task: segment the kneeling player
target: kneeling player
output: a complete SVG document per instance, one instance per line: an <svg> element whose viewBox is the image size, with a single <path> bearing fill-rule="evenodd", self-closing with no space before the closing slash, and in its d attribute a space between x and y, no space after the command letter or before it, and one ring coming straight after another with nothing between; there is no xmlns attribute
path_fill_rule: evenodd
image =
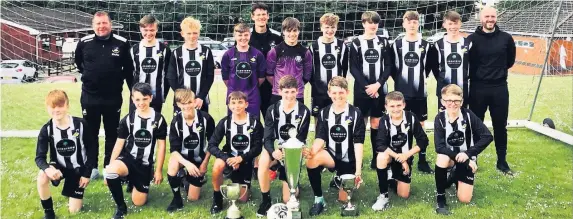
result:
<svg viewBox="0 0 573 219"><path fill-rule="evenodd" d="M388 113L382 117L379 130L376 141L377 159L377 171L380 193L375 204L371 208L376 211L383 210L387 207L389 202L388 193L388 166L390 166L393 174L393 178L397 180L397 195L403 198L408 198L410 194L411 172L411 167L413 159L413 155L421 151L421 148L427 148L429 140L422 127L420 122L412 112L404 110L405 106L405 97L398 91L392 91L385 98L385 106ZM416 141L416 145L412 148L414 137Z"/></svg>
<svg viewBox="0 0 573 219"><path fill-rule="evenodd" d="M257 212L257 216L265 216L271 206L270 187L269 170L271 166L277 167L280 173L279 178L282 182L282 192L283 202L287 202L289 198L290 194L288 185L286 181L286 173L283 165L277 162L283 158L282 150L275 148L275 139L278 143L279 147L290 138L288 134L289 130L293 128L297 130L297 139L302 142L306 142L310 120L310 111L302 102L298 102L296 98L298 91L298 82L292 75L286 75L279 80L279 92L282 99L268 108L265 118L264 143L264 148L259 159L258 177L263 200Z"/></svg>
<svg viewBox="0 0 573 219"><path fill-rule="evenodd" d="M42 128L38 137L35 162L40 169L37 179L37 185L38 191L45 214L45 218L55 218L55 217L49 184L50 180L53 186L59 186L61 179L65 179L62 195L69 197L69 209L70 213L77 213L82 209L84 190L89 184L91 171L95 166L95 161L97 154L96 148L91 139L84 134L85 123L81 118L73 117L68 114L69 104L69 100L66 93L61 90L52 90L46 98L47 111L51 118ZM47 154L49 150L50 156L50 165L47 161Z"/></svg>
<svg viewBox="0 0 573 219"><path fill-rule="evenodd" d="M175 93L175 99L176 103L181 110L174 118L171 123L169 138L171 155L169 160L168 169L168 180L172 191L174 195L173 199L167 209L168 212L172 212L183 207L183 203L179 189L181 185L181 178L176 175L181 168L185 168L188 174L186 176L187 182L190 184L187 192L188 200L194 201L198 200L200 194L200 190L205 181L205 175L209 161L210 154L207 150L208 139L212 136L215 126L213 118L208 113L195 109L195 94L190 89L178 89Z"/></svg>
<svg viewBox="0 0 573 219"><path fill-rule="evenodd" d="M304 156L308 159L306 163L309 180L315 196L314 204L310 210L309 215L314 216L319 215L323 210L325 206L324 200L322 196L321 181L321 172L324 167L336 170L337 175L352 174L356 175L356 182L358 187L361 181L361 173L363 154L363 146L365 135L365 124L359 109L347 103L347 97L349 93L348 84L345 78L338 76L334 76L328 84L328 92L333 104L326 107L320 112L319 119L319 123L316 135L316 139L313 144L311 151L305 150ZM344 191L340 189L339 194L339 199L344 201L346 195Z"/></svg>
<svg viewBox="0 0 573 219"><path fill-rule="evenodd" d="M451 84L444 87L441 92L442 99L442 103L446 108L436 116L434 124L434 140L437 154L435 177L437 193L436 197L437 201L436 213L441 214L450 214L446 207L446 201L445 190L447 186L447 172L449 167L456 167L452 174L456 175L452 177L457 184L457 195L460 202L469 203L473 193L474 175L477 170L477 156L492 142L493 138L490 132L484 124L471 110L461 107L463 102L463 90L457 85Z"/></svg>
<svg viewBox="0 0 573 219"><path fill-rule="evenodd" d="M146 203L149 190L149 186L152 179L151 175L154 161L153 157L155 149L155 145L158 144L157 164L154 175L154 184L159 185L162 181L162 170L165 154L165 141L167 134L167 125L163 117L160 112L156 112L150 106L152 98L152 90L150 84L138 83L132 87L132 100L136 107L135 111L131 112L119 122L118 137L111 156L111 162L106 168L105 177L106 181L117 207L114 218L123 218L127 211L127 207L124 201L120 177L126 177L133 184L134 188L132 192L132 201L134 205L141 206Z"/></svg>
<svg viewBox="0 0 573 219"><path fill-rule="evenodd" d="M216 157L212 172L212 181L214 193L213 204L210 211L214 215L222 210L223 202L220 187L224 180L223 176L229 174L233 183L246 184L249 188L253 170L253 165L254 159L260 154L262 146L263 128L259 121L253 116L245 111L248 106L247 95L240 91L232 91L228 97L228 106L232 114L221 119L216 127L213 135L209 141L209 152ZM247 194L238 200L246 202L248 199L248 192L241 189L240 194ZM224 136L226 140L223 150L219 149L219 145Z"/></svg>

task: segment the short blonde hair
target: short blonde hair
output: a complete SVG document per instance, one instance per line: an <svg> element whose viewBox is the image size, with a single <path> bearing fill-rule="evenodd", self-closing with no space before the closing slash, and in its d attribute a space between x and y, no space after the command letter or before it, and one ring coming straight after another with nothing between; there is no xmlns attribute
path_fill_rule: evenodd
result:
<svg viewBox="0 0 573 219"><path fill-rule="evenodd" d="M419 13L416 11L406 11L404 15L403 16L403 20L418 20L419 22Z"/></svg>
<svg viewBox="0 0 573 219"><path fill-rule="evenodd" d="M239 23L234 26L234 32L241 33L250 32L250 29L248 25L244 23Z"/></svg>
<svg viewBox="0 0 573 219"><path fill-rule="evenodd" d="M362 23L368 22L369 23L374 23L379 24L381 20L381 18L379 14L377 12L373 11L366 11L361 15L361 19Z"/></svg>
<svg viewBox="0 0 573 219"><path fill-rule="evenodd" d="M322 16L321 16L320 20L320 24L323 25L327 25L336 27L338 26L339 18L338 16L332 13L327 13Z"/></svg>
<svg viewBox="0 0 573 219"><path fill-rule="evenodd" d="M200 21L192 17L187 17L180 23L181 30L187 29L192 30L201 30L202 27Z"/></svg>
<svg viewBox="0 0 573 219"><path fill-rule="evenodd" d="M195 98L195 94L192 90L188 89L181 88L176 90L174 96L176 104L177 103L181 103L183 104L188 103L194 100Z"/></svg>
<svg viewBox="0 0 573 219"><path fill-rule="evenodd" d="M342 88L346 90L348 90L348 84L347 80L343 77L339 76L335 76L329 81L328 85L328 89L329 91L331 87L338 87Z"/></svg>
<svg viewBox="0 0 573 219"><path fill-rule="evenodd" d="M404 102L405 100L405 98L403 94L399 91L392 91L387 94L385 98L385 102L386 104L390 101L399 101Z"/></svg>
<svg viewBox="0 0 573 219"><path fill-rule="evenodd" d="M458 96L463 97L463 92L462 88L455 84L451 84L447 85L441 89L441 94L442 96L449 95L454 95Z"/></svg>
<svg viewBox="0 0 573 219"><path fill-rule="evenodd" d="M159 24L159 20L157 20L154 16L150 15L146 15L140 19L139 24L140 27L147 27L145 26L153 24L157 25Z"/></svg>
<svg viewBox="0 0 573 219"><path fill-rule="evenodd" d="M56 89L57 90L54 90L50 91L46 97L45 102L46 106L51 107L58 107L69 106L69 99L65 91Z"/></svg>

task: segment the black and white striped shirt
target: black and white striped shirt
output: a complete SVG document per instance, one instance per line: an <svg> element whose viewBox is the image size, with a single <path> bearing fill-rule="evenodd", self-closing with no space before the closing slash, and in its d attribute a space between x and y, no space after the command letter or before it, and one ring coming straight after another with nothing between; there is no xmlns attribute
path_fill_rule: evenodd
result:
<svg viewBox="0 0 573 219"><path fill-rule="evenodd" d="M264 148L271 154L274 150L275 140L277 140L279 146L280 145L289 139L288 132L291 128L296 128L297 132L297 139L302 142L306 142L310 120L310 110L302 103L297 101L297 105L293 109L293 110L287 113L284 109L284 105L282 99L267 109L265 118L264 139Z"/></svg>
<svg viewBox="0 0 573 219"><path fill-rule="evenodd" d="M230 157L234 157L239 156L243 157L244 162L249 162L261 153L262 148L263 128L259 121L247 113L247 123L238 124L232 117L232 114L220 120L213 135L209 141L209 152L217 158L225 160ZM226 140L223 149L219 149L219 145L224 136Z"/></svg>
<svg viewBox="0 0 573 219"><path fill-rule="evenodd" d="M137 161L144 165L151 165L154 161L154 154L156 142L158 140L165 140L167 135L167 125L164 118L160 113L151 109L153 117L148 118L144 118L136 111L134 111L124 117L120 122L118 130L118 138L122 139L126 139L122 153L123 156L132 156Z"/></svg>
<svg viewBox="0 0 573 219"><path fill-rule="evenodd" d="M187 160L196 163L201 163L205 158L208 147L208 142L212 135L215 128L214 120L209 114L203 111L195 110L195 117L191 125L187 124L183 117L183 113L179 112L172 121L169 134L170 148L170 153L178 152Z"/></svg>
<svg viewBox="0 0 573 219"><path fill-rule="evenodd" d="M316 136L316 138L324 139L328 152L335 156L335 158L344 162L355 162L354 144L363 144L365 136L365 126L363 118L359 109L347 103L346 109L342 112L336 115L332 104L321 110L319 119L318 130Z"/></svg>
<svg viewBox="0 0 573 219"><path fill-rule="evenodd" d="M355 95L359 95L363 97L368 97L368 96L365 90L365 86L379 82L382 86L379 91L379 94L387 94L388 90L387 80L391 74L392 68L392 61L390 47L387 38L378 36L372 39L365 39L363 34L352 41L352 45L350 49L350 71L355 79L355 84L354 89Z"/></svg>
<svg viewBox="0 0 573 219"><path fill-rule="evenodd" d="M388 147L396 153L405 153L412 149L414 144L414 138L417 145L422 149L426 148L429 143L428 137L422 127L420 122L412 112L408 111L403 111L402 122L398 125L393 124L388 113L381 117L380 124L376 141L376 152L384 152Z"/></svg>
<svg viewBox="0 0 573 219"><path fill-rule="evenodd" d="M469 77L469 51L473 45L468 39L463 37L457 42L452 43L446 40L446 36L436 42L435 45L437 51L437 57L436 59L438 63L433 65L439 69L434 68L433 70L434 74L439 73L436 78L438 83L436 96L441 96L441 88L450 84L456 84L462 88L464 97L468 97L469 87L468 79Z"/></svg>
<svg viewBox="0 0 573 219"><path fill-rule="evenodd" d="M154 102L163 103L167 95L169 86L165 83L168 83L165 76L171 54L170 49L166 46L158 41L156 41L155 45L151 47L147 47L140 43L136 44L129 50L133 61L134 69L134 83L140 82L141 83L146 83L151 85L153 92Z"/></svg>
<svg viewBox="0 0 573 219"><path fill-rule="evenodd" d="M432 68L431 63L427 63L428 54L428 50L430 50L430 44L426 41L422 39L418 39L417 41L407 41L405 37L394 42L393 49L395 60L395 65L397 70L393 76L395 83L395 90L402 92L406 99L417 98L423 98L427 97L426 80Z"/></svg>
<svg viewBox="0 0 573 219"><path fill-rule="evenodd" d="M339 76L346 77L348 69L348 58L349 52L346 46L342 40L336 39L330 43L323 43L320 36L319 39L313 42L309 49L313 58L313 70L311 78L312 92L312 97L318 98L316 97L328 98L327 89L327 85L331 78L335 76Z"/></svg>
<svg viewBox="0 0 573 219"><path fill-rule="evenodd" d="M196 94L197 98L201 98L203 100L207 100L208 95L214 80L214 71L215 69L213 56L211 50L208 46L199 45L196 49L192 50L185 48L182 46L174 50L172 57L169 61L169 65L167 74L167 78L171 87L174 91L180 88L190 89Z"/></svg>

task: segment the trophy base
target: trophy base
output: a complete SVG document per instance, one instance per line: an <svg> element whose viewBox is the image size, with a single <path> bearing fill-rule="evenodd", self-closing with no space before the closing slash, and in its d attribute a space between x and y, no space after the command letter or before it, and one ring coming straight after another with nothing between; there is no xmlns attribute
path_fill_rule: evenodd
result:
<svg viewBox="0 0 573 219"><path fill-rule="evenodd" d="M244 217L242 216L235 218L233 218L226 216L225 219L244 219Z"/></svg>
<svg viewBox="0 0 573 219"><path fill-rule="evenodd" d="M290 212L291 214L291 218L289 219L301 219L302 217L302 213L299 211L292 211Z"/></svg>
<svg viewBox="0 0 573 219"><path fill-rule="evenodd" d="M358 216L359 214L359 213L355 206L353 209L349 209L343 208L342 207L341 216L345 217L349 217Z"/></svg>

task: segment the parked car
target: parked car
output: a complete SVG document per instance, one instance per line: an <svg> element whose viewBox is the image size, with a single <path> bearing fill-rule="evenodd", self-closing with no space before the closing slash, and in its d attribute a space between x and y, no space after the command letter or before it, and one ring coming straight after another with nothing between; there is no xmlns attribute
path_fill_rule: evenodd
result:
<svg viewBox="0 0 573 219"><path fill-rule="evenodd" d="M229 48L230 48L235 45L235 41L234 37L227 37L225 38L224 38L221 44L226 47Z"/></svg>
<svg viewBox="0 0 573 219"><path fill-rule="evenodd" d="M74 58L74 53L76 49L77 45L80 40L80 38L65 38L65 41L63 42L62 51L62 58L65 59L69 59Z"/></svg>
<svg viewBox="0 0 573 219"><path fill-rule="evenodd" d="M1 65L0 75L0 79L2 83L18 83L27 82L38 79L38 73L36 68L33 63L27 60L2 60Z"/></svg>
<svg viewBox="0 0 573 219"><path fill-rule="evenodd" d="M211 49L215 63L216 68L220 68L221 67L221 63L222 57L224 54L228 49L219 42L215 41L211 41L213 42L201 42L200 44L208 47Z"/></svg>

